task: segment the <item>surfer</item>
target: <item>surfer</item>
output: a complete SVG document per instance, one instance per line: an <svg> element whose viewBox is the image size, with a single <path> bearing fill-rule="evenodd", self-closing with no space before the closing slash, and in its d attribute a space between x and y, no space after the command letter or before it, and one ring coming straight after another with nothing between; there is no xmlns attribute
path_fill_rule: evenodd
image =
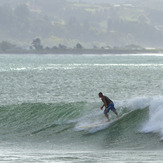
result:
<svg viewBox="0 0 163 163"><path fill-rule="evenodd" d="M101 110L102 110L105 105L105 108L104 113L106 117L108 120L109 121L110 121L109 117L107 113L109 113L110 109L111 110L116 114L117 118L119 118L118 114L114 106L114 104L112 100L110 100L106 95L105 97L101 91L99 94L99 96L104 104L102 105Z"/></svg>

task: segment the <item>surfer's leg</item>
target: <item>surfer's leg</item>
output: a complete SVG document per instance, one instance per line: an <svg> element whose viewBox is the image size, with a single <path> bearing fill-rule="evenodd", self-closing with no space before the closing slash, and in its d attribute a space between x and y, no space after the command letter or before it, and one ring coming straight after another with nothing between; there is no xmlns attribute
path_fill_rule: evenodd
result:
<svg viewBox="0 0 163 163"><path fill-rule="evenodd" d="M114 113L116 114L117 118L119 118L118 114L115 110Z"/></svg>
<svg viewBox="0 0 163 163"><path fill-rule="evenodd" d="M118 114L114 106L114 103L111 108L112 111L116 114L117 118L119 118Z"/></svg>
<svg viewBox="0 0 163 163"><path fill-rule="evenodd" d="M118 114L116 110L112 110L115 114L117 117L118 118L119 118Z"/></svg>
<svg viewBox="0 0 163 163"><path fill-rule="evenodd" d="M106 113L105 115L108 120L109 122L110 120L108 114Z"/></svg>
<svg viewBox="0 0 163 163"><path fill-rule="evenodd" d="M104 113L105 115L108 120L109 122L110 120L108 115L108 111L109 112L111 107L110 106L106 108L105 107Z"/></svg>

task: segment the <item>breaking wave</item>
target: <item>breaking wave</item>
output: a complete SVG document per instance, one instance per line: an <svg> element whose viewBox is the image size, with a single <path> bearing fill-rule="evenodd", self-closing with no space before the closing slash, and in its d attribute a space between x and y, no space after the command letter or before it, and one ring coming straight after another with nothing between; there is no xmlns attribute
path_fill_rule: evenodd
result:
<svg viewBox="0 0 163 163"><path fill-rule="evenodd" d="M80 126L86 126L94 124L104 123L106 121L105 117L103 113L100 109L99 103L78 102L72 103L26 103L15 105L0 106L0 115L1 113L0 124L1 140L6 141L18 141L25 140L37 142L48 142L56 144L70 144L75 143L79 145L82 144L89 144L96 145L103 148L143 148L152 148L153 144L157 144L158 148L162 148L163 130L163 96L159 96L155 97L139 97L131 99L120 101L115 101L115 106L120 117L121 118L117 119L113 112L108 113L112 121L111 123L105 124L99 127L98 126L86 128Z"/></svg>

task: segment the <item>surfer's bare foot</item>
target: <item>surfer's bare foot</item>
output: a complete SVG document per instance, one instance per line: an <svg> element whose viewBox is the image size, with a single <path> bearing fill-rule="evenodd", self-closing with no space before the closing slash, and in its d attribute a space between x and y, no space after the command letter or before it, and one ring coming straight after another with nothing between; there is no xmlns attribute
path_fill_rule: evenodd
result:
<svg viewBox="0 0 163 163"><path fill-rule="evenodd" d="M110 122L110 119L109 119L105 122Z"/></svg>

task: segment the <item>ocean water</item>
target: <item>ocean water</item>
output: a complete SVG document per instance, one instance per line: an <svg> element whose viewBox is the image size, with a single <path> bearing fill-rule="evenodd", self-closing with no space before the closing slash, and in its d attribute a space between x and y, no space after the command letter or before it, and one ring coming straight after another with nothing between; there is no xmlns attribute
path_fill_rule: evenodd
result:
<svg viewBox="0 0 163 163"><path fill-rule="evenodd" d="M163 54L98 55L34 55L0 55L0 162L8 163L43 162L51 163L62 162L71 162L75 163L84 162L92 163L96 162L123 163L150 163L163 163L163 80L162 76L163 72ZM105 123L106 119L103 113L100 109L102 103L98 96L98 92L102 92L114 101L115 106L120 117L118 120L112 111L109 114L112 123ZM87 128L86 126L94 125L104 123L103 125Z"/></svg>

